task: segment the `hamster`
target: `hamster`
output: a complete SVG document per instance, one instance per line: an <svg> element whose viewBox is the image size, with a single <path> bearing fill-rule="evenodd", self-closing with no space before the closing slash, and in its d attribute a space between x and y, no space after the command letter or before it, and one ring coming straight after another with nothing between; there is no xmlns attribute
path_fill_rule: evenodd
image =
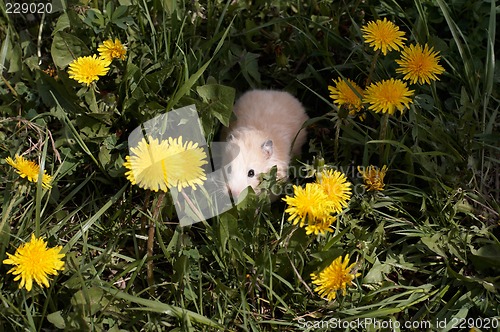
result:
<svg viewBox="0 0 500 332"><path fill-rule="evenodd" d="M238 99L233 108L236 120L232 122L226 132L226 139L228 143L223 156L223 162L225 166L226 182L227 188L235 200L244 189L250 186L258 193L257 187L259 183L260 174L267 173L275 164L277 168L277 178L281 179L287 176L289 163L292 156L300 154L301 149L306 140L307 133L305 129L300 130L305 121L309 119L302 105L297 99L287 92L268 90L252 90L245 93Z"/></svg>

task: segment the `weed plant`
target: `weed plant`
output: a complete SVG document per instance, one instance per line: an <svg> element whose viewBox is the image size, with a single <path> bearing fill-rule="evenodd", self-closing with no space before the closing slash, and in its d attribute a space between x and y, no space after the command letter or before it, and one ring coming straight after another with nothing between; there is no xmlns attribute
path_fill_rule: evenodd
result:
<svg viewBox="0 0 500 332"><path fill-rule="evenodd" d="M63 246L65 270L51 278L49 287L20 288L8 264L0 264L0 331L215 331L320 330L383 331L399 324L401 330L500 329L500 205L499 70L496 63L498 5L495 0L361 1L261 1L55 0L40 13L15 13L6 1L0 2L0 160L1 178L0 263L35 233L45 239L50 247ZM286 204L281 199L270 205L267 196L250 193L237 207L203 222L181 227L170 195L157 195L130 184L124 175L129 133L144 122L173 109L195 104L208 143L218 141L220 129L229 123L235 98L250 88L286 89L303 102L309 115L307 147L292 165L296 170L289 181L300 187L314 180L314 172L323 164L342 171L353 185L349 206L340 213L328 234L314 235L287 221ZM401 28L408 42L429 43L438 53L445 72L429 85L417 87L410 107L389 117L365 110L363 120L331 102L328 87L336 78L349 78L364 88L369 82L393 77L398 51L374 59L374 51L364 43L361 28L368 22L384 17ZM108 72L89 87L69 77L68 66L76 57L92 55L105 40L118 38L127 48L126 60L114 59ZM310 278L337 258L348 254L358 276L330 302L319 296ZM37 162L52 178L52 188L48 190L19 176L5 159L19 155ZM388 165L383 191L367 191L357 167ZM147 253L147 239L153 239L153 252ZM276 185L269 175L262 186Z"/></svg>

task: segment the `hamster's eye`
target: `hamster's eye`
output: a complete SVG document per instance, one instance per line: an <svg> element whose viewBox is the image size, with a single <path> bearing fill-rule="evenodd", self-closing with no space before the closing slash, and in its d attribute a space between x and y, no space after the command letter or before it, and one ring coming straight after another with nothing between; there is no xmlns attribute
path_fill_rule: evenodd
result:
<svg viewBox="0 0 500 332"><path fill-rule="evenodd" d="M251 168L248 172L248 177L252 178L255 174L254 170L252 169Z"/></svg>
<svg viewBox="0 0 500 332"><path fill-rule="evenodd" d="M229 166L227 168L227 173L230 174L232 170L232 168L233 167Z"/></svg>

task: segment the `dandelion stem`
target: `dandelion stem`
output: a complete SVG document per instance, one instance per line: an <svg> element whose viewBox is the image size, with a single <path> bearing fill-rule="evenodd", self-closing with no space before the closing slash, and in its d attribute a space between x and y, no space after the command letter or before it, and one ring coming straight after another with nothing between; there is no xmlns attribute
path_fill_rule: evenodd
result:
<svg viewBox="0 0 500 332"><path fill-rule="evenodd" d="M10 230L9 225L7 222L12 212L12 210L22 201L18 199L23 196L27 189L26 185L22 184L22 185L17 186L16 190L13 190L14 193L11 199L6 208L2 210L2 214L0 224L0 234L5 232L6 239L9 234L10 234Z"/></svg>
<svg viewBox="0 0 500 332"><path fill-rule="evenodd" d="M48 140L49 138L47 134L44 143L40 162L39 167L38 179L36 184L35 211L35 230L34 232L36 237L40 237L40 232L41 232L40 228L42 208L42 202L43 192L42 188L44 171L48 145Z"/></svg>
<svg viewBox="0 0 500 332"><path fill-rule="evenodd" d="M186 200L186 201L192 210L196 215L199 219L199 220L203 220L205 219L199 210L194 204L190 198L188 197L184 191L185 190L181 190L181 193Z"/></svg>
<svg viewBox="0 0 500 332"><path fill-rule="evenodd" d="M335 138L334 143L334 161L337 162L338 160L339 139L340 133L340 129L341 121L343 121L339 119L336 124Z"/></svg>
<svg viewBox="0 0 500 332"><path fill-rule="evenodd" d="M94 112L98 112L98 107L95 92L96 87L95 82L94 82L90 88L89 91L90 94L88 100L90 110Z"/></svg>
<svg viewBox="0 0 500 332"><path fill-rule="evenodd" d="M380 50L377 50L372 59L372 61L370 67L369 73L367 77L366 83L366 87L370 85L372 81L372 77L375 70L378 59L380 54Z"/></svg>
<svg viewBox="0 0 500 332"><path fill-rule="evenodd" d="M159 216L163 201L165 197L165 192L162 191L158 196L155 208L154 207L152 218L150 219L148 231L147 250L147 255L148 259L147 266L147 275L148 285L151 287L154 283L154 275L153 271L154 267L152 256L153 257L154 242L155 230L156 223Z"/></svg>
<svg viewBox="0 0 500 332"><path fill-rule="evenodd" d="M298 271L288 253L289 252L288 247L291 238L293 234L298 228L296 226L290 233L285 240L285 248L287 249L285 252L295 274L298 279L309 293L312 296L314 296L314 293L307 283L304 281L301 275Z"/></svg>
<svg viewBox="0 0 500 332"><path fill-rule="evenodd" d="M141 231L144 233L146 229L147 216L148 215L144 214L143 215L141 218ZM144 205L146 207L150 205L151 191L152 190L147 190L146 193Z"/></svg>
<svg viewBox="0 0 500 332"><path fill-rule="evenodd" d="M379 139L382 141L386 139L388 127L389 117L389 113L384 113L384 114L381 119L381 123L380 134ZM387 163L387 161L384 154L385 152L385 147L388 145L384 143L383 142L380 146L379 155L380 153L380 159L382 160L383 158L383 162L381 161L381 163L382 165Z"/></svg>

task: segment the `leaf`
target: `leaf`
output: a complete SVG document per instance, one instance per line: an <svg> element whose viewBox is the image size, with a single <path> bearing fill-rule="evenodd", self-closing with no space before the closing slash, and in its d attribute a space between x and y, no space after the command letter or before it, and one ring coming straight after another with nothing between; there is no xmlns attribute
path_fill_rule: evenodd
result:
<svg viewBox="0 0 500 332"><path fill-rule="evenodd" d="M234 103L235 95L235 89L231 87L226 86L217 84L209 84L202 86L196 88L197 92L205 103L209 104L209 108L211 112L223 125L227 127L229 123L232 113L232 108Z"/></svg>
<svg viewBox="0 0 500 332"><path fill-rule="evenodd" d="M225 213L220 216L219 221L218 233L219 239L218 238L220 248L226 249L229 238L233 235L233 236L238 233L237 226L237 220L234 216L229 213Z"/></svg>
<svg viewBox="0 0 500 332"><path fill-rule="evenodd" d="M88 231L101 217L121 196L125 190L128 186L126 183L121 189L96 212L95 212L93 216L88 219L81 225L81 229L71 238L65 246L63 250L65 252L70 251L80 238L85 235Z"/></svg>
<svg viewBox="0 0 500 332"><path fill-rule="evenodd" d="M79 291L75 293L70 302L72 306L78 308L82 312L88 315L94 315L101 310L101 309L109 304L109 300L105 298L103 290L97 287L91 287L93 288L79 290Z"/></svg>
<svg viewBox="0 0 500 332"><path fill-rule="evenodd" d="M5 67L6 69L5 63L6 57L9 52L8 52L10 44L10 38L9 40L10 32L10 26L7 28L6 37L3 42L0 51L0 71L3 71Z"/></svg>
<svg viewBox="0 0 500 332"><path fill-rule="evenodd" d="M84 19L84 23L86 24L93 29L96 34L99 34L104 28L106 24L105 22L105 18L101 10L93 8L93 9L88 9L86 18Z"/></svg>
<svg viewBox="0 0 500 332"><path fill-rule="evenodd" d="M129 26L134 24L134 21L132 17L128 13L128 6L120 5L122 6L119 6L114 10L111 18L110 21L117 26L122 29L127 29L128 27Z"/></svg>
<svg viewBox="0 0 500 332"><path fill-rule="evenodd" d="M240 56L240 60L239 62L243 75L249 84L254 88L255 83L259 85L261 81L258 62L259 55L257 54L244 51ZM255 82L251 80L254 78Z"/></svg>
<svg viewBox="0 0 500 332"><path fill-rule="evenodd" d="M63 111L69 113L77 113L84 112L78 104L76 96L73 92L68 89L69 84L58 84L55 79L44 73L40 71L40 76L36 83L37 92L41 97L43 101L47 106L52 108L60 105ZM54 113L55 117L59 114Z"/></svg>
<svg viewBox="0 0 500 332"><path fill-rule="evenodd" d="M169 102L167 106L167 111L172 109L178 102L181 98L188 94L190 90L197 80L202 76L221 47L224 42L229 31L232 26L232 22L227 28L219 41L212 57L202 66L201 66L199 70L189 77L176 92Z"/></svg>
<svg viewBox="0 0 500 332"><path fill-rule="evenodd" d="M464 275L462 271L458 272L454 271L448 264L447 269L447 273L451 276L459 281L463 282L463 284L468 283L476 283L482 286L486 291L494 293L498 293L499 286L497 282L498 277L494 278L488 277L487 278L481 277L477 277L473 275L469 276L468 275Z"/></svg>
<svg viewBox="0 0 500 332"><path fill-rule="evenodd" d="M113 12L111 19L112 22L119 19L126 14L128 7L126 6L118 6Z"/></svg>
<svg viewBox="0 0 500 332"><path fill-rule="evenodd" d="M484 269L492 267L500 268L500 246L496 244L490 244L482 246L478 249L472 249L471 260L476 267Z"/></svg>
<svg viewBox="0 0 500 332"><path fill-rule="evenodd" d="M473 57L467 43L463 44L462 41L466 41L464 35L457 24L453 19L448 5L445 1L441 0L435 0L437 4L440 8L443 15L447 23L451 33L452 33L453 39L458 50L462 60L462 64L464 68L465 78L468 83L469 88L472 90L475 85L473 79L475 76L474 74Z"/></svg>
<svg viewBox="0 0 500 332"><path fill-rule="evenodd" d="M47 315L47 320L51 323L57 328L60 329L64 329L66 328L66 324L63 317L61 313L61 311L57 311Z"/></svg>
<svg viewBox="0 0 500 332"><path fill-rule="evenodd" d="M385 264L380 262L378 258L377 257L372 267L368 273L367 273L363 279L363 283L370 283L368 284L378 283L384 281L384 275L389 273L392 271L393 267L389 264Z"/></svg>
<svg viewBox="0 0 500 332"><path fill-rule="evenodd" d="M12 197L10 201L5 198L2 207L1 217L0 222L0 257L4 257L5 252L6 248L9 244L10 234L10 223L6 221L9 220L10 215L15 208L16 201L16 197Z"/></svg>
<svg viewBox="0 0 500 332"><path fill-rule="evenodd" d="M147 88L151 93L155 94L159 93L165 80L171 76L175 68L176 64L174 62L170 62L159 67L162 69L153 72L144 76L142 88Z"/></svg>
<svg viewBox="0 0 500 332"><path fill-rule="evenodd" d="M441 236L442 235L438 233L431 237L423 237L421 238L421 242L425 245L432 251L438 255L446 258L447 256L445 252L444 252L439 244Z"/></svg>
<svg viewBox="0 0 500 332"><path fill-rule="evenodd" d="M105 147L106 146L101 146L100 149L98 156L99 161L103 167L107 167L111 160L111 155L110 150Z"/></svg>
<svg viewBox="0 0 500 332"><path fill-rule="evenodd" d="M164 7L170 16L175 10L176 10L178 6L177 5L177 1L173 0L164 0L163 2L165 7Z"/></svg>
<svg viewBox="0 0 500 332"><path fill-rule="evenodd" d="M425 94L420 94L416 96L415 96L414 100L417 105L418 103L418 106L427 111L432 111L434 108L434 100L432 96Z"/></svg>
<svg viewBox="0 0 500 332"><path fill-rule="evenodd" d="M90 52L86 45L82 40L75 36L65 32L59 30L54 36L51 48L51 52L53 60L55 65L62 69L69 65L72 61L81 56L89 55Z"/></svg>
<svg viewBox="0 0 500 332"><path fill-rule="evenodd" d="M224 328L218 324L210 319L204 316L194 312L175 306L174 306L157 301L150 300L139 297L114 289L106 287L101 286L102 289L110 294L114 297L126 301L135 303L145 307L148 310L155 312L163 313L170 316L176 317L179 319L183 319L187 316L195 322L222 330Z"/></svg>
<svg viewBox="0 0 500 332"><path fill-rule="evenodd" d="M12 44L12 48L8 54L9 54L9 62L10 64L8 72L11 73L15 73L21 70L22 66L22 51L20 46L19 43Z"/></svg>
<svg viewBox="0 0 500 332"><path fill-rule="evenodd" d="M58 19L54 28L52 35L54 35L58 32L70 27L71 26L69 17L67 13L63 13Z"/></svg>

